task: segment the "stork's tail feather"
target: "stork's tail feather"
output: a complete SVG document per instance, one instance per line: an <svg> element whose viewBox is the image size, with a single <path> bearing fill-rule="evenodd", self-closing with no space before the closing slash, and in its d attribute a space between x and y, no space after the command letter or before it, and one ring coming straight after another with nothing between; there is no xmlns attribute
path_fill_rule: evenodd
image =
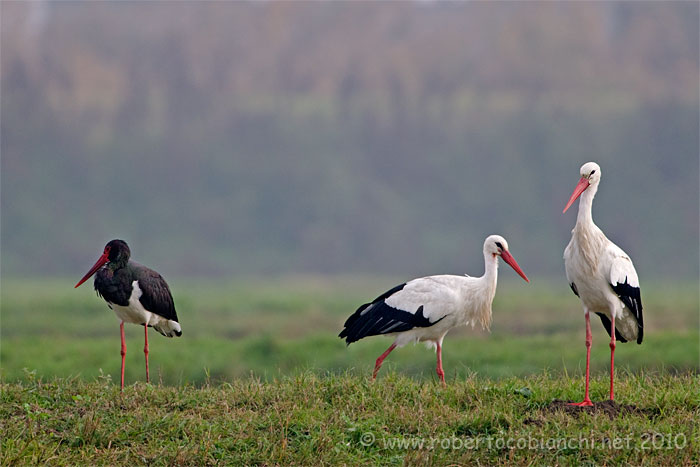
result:
<svg viewBox="0 0 700 467"><path fill-rule="evenodd" d="M181 327L177 321L169 320L162 320L152 326L153 328L161 334L166 337L181 337L182 333Z"/></svg>

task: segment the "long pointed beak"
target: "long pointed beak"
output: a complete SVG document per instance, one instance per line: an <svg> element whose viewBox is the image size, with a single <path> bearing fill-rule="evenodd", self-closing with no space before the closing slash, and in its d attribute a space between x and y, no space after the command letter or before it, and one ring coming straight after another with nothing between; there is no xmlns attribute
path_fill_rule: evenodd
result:
<svg viewBox="0 0 700 467"><path fill-rule="evenodd" d="M105 264L109 261L108 253L104 253L97 261L83 278L76 284L74 288L78 287L88 279L99 269Z"/></svg>
<svg viewBox="0 0 700 467"><path fill-rule="evenodd" d="M582 177L579 181L572 194L562 213L565 213L578 197L589 187L590 183L586 177Z"/></svg>
<svg viewBox="0 0 700 467"><path fill-rule="evenodd" d="M529 283L529 280L518 264L514 258L506 249L501 252L501 258L515 270L525 281Z"/></svg>

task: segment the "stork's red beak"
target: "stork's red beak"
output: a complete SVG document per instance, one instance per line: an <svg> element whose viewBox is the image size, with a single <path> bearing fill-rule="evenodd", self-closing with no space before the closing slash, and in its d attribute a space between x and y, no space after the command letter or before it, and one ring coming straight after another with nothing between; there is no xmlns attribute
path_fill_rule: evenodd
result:
<svg viewBox="0 0 700 467"><path fill-rule="evenodd" d="M514 258L506 249L501 252L501 258L515 270L525 281L529 283L529 280L524 273Z"/></svg>
<svg viewBox="0 0 700 467"><path fill-rule="evenodd" d="M590 183L586 177L582 177L579 181L572 194L562 213L565 213L578 197L589 187Z"/></svg>
<svg viewBox="0 0 700 467"><path fill-rule="evenodd" d="M78 287L88 279L99 269L105 264L109 261L109 251L106 251L97 261L84 277L76 284L74 288Z"/></svg>

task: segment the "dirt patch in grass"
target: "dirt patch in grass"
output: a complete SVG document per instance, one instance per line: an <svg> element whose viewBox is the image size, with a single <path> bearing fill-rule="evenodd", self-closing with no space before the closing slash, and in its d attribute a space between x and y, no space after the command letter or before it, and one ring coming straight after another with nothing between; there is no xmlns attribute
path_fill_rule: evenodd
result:
<svg viewBox="0 0 700 467"><path fill-rule="evenodd" d="M622 404L618 403L613 400L607 400L599 402L593 402L593 406L580 407L582 406L571 405L573 401L566 401L555 399L549 405L542 408L541 413L548 414L558 412L563 412L572 416L577 417L584 413L603 413L609 416L610 419L614 419L620 416L628 414L633 414L643 416L649 418L653 418L659 414L659 410L654 408L643 408L628 404Z"/></svg>

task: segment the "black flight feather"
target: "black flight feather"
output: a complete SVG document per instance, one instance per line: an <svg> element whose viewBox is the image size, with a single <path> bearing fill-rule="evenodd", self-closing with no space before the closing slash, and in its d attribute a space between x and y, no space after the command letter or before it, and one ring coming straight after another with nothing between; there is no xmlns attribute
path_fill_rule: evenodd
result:
<svg viewBox="0 0 700 467"><path fill-rule="evenodd" d="M643 316L642 312L643 308L641 300L640 288L629 285L626 277L624 283L610 284L613 290L628 309L634 316L637 322L638 330L637 343L641 344L643 337Z"/></svg>
<svg viewBox="0 0 700 467"><path fill-rule="evenodd" d="M406 331L418 327L429 327L439 322L442 318L432 324L424 314L422 305L413 313L387 305L385 300L395 293L403 289L406 284L404 283L388 291L376 298L373 302L364 304L358 308L356 312L347 319L339 336L341 338L345 338L348 345L364 337L383 334Z"/></svg>
<svg viewBox="0 0 700 467"><path fill-rule="evenodd" d="M579 294L576 286L574 282L570 283L570 286L574 294L578 297L579 297Z"/></svg>
<svg viewBox="0 0 700 467"><path fill-rule="evenodd" d="M609 336L611 335L610 333L611 323L610 319L605 314L596 312L596 313L600 318L603 325ZM626 343L627 341L619 332L616 327L615 332L616 340L622 343Z"/></svg>
<svg viewBox="0 0 700 467"><path fill-rule="evenodd" d="M382 294L371 302L362 305L348 318L344 324L344 329L338 337L345 337L347 329L351 327L356 320L360 317L365 309L370 306L380 301L384 300L395 293L401 290L405 287L406 283L403 283L395 287Z"/></svg>

